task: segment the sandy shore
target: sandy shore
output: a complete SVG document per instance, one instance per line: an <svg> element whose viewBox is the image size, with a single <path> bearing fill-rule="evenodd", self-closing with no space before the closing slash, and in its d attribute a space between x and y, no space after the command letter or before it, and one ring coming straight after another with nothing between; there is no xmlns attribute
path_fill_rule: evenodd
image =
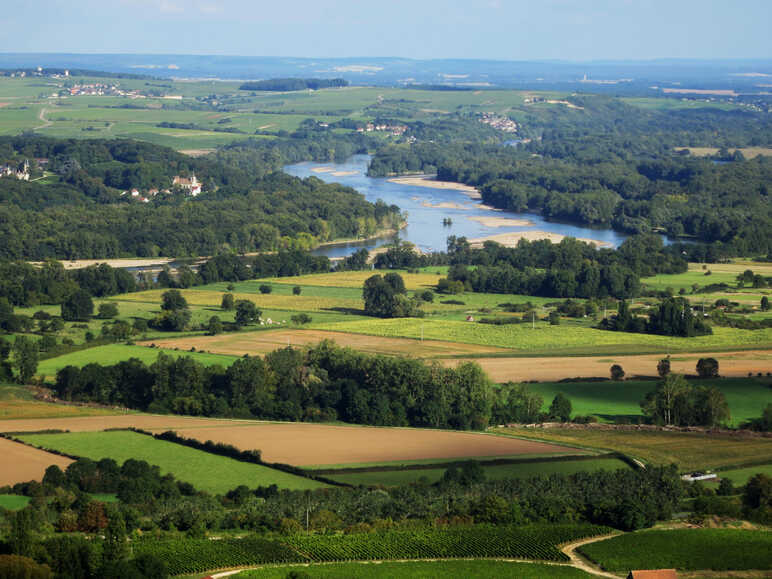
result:
<svg viewBox="0 0 772 579"><path fill-rule="evenodd" d="M355 171L335 171L330 174L337 177L356 175L359 172Z"/></svg>
<svg viewBox="0 0 772 579"><path fill-rule="evenodd" d="M396 177L388 179L389 182L406 185L418 186L439 189L454 190L459 191L472 198L477 199L482 198L479 192L475 187L453 182L437 181L433 176L420 175L422 176L412 176Z"/></svg>
<svg viewBox="0 0 772 579"><path fill-rule="evenodd" d="M330 173L334 172L334 168L325 166L318 166L320 167L315 167L311 168L311 171L315 173Z"/></svg>
<svg viewBox="0 0 772 579"><path fill-rule="evenodd" d="M538 231L522 231L520 232L515 232L498 234L469 240L471 247L476 248L482 247L484 241L494 241L506 247L516 247L520 239L525 239L529 241L544 240L548 240L554 243L558 243L567 236L550 232ZM582 238L576 238L580 241L594 244L600 247L613 247L610 243L597 240Z"/></svg>
<svg viewBox="0 0 772 579"><path fill-rule="evenodd" d="M498 228L499 227L526 227L535 225L532 221L525 219L519 219L493 216L495 217L479 216L469 216L468 219L479 223L486 227Z"/></svg>
<svg viewBox="0 0 772 579"><path fill-rule="evenodd" d="M424 207L430 208L447 209L456 209L463 210L468 208L458 203L448 202L442 202L434 204L427 201L424 201L420 204Z"/></svg>

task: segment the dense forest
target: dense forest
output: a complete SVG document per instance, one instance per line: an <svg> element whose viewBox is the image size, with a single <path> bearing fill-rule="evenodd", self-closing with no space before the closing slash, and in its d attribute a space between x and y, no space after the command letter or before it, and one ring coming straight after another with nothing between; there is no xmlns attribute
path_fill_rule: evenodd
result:
<svg viewBox="0 0 772 579"><path fill-rule="evenodd" d="M8 259L83 258L103 258L125 256L182 256L213 255L223 248L239 252L288 248L310 248L326 240L370 236L380 229L394 227L402 219L397 207L373 206L354 190L312 178L301 180L276 171L283 161L282 153L258 153L264 162L258 164L253 154L245 163L225 162L230 153L221 154L227 158L192 159L167 148L134 141L97 141L59 140L34 137L0 138L0 159L38 158L47 159L46 169L57 174L56 180L26 181L0 178L0 257ZM172 176L193 174L202 182L204 193L195 199L172 188ZM170 194L159 193L144 204L120 193L133 187L144 193L151 189L171 188Z"/></svg>

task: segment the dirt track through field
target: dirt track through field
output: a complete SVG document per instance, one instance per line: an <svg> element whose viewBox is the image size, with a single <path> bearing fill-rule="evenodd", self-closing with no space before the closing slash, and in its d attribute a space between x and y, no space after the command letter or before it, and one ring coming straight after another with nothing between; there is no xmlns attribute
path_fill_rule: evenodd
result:
<svg viewBox="0 0 772 579"><path fill-rule="evenodd" d="M32 480L41 481L47 467L55 464L64 470L73 461L69 459L2 438L0 438L0 453L2 457L0 469L0 486L9 485Z"/></svg>
<svg viewBox="0 0 772 579"><path fill-rule="evenodd" d="M620 364L629 378L637 375L646 376L656 376L657 362L666 356L660 354L650 355L583 357L530 357L508 358L474 358L495 382L538 380L539 381L555 381L568 378L609 377L611 364ZM671 356L671 371L675 373L688 374L696 374L696 364L700 358L712 357L719 361L719 375L726 377L745 377L750 371L755 375L759 372L766 373L772 370L772 350L751 350L749 351L702 353L678 353ZM448 359L441 362L448 366L454 366L469 359Z"/></svg>
<svg viewBox="0 0 772 579"><path fill-rule="evenodd" d="M192 347L214 353L240 356L246 354L264 354L289 345L296 346L312 346L326 339L333 340L338 346L351 347L360 351L378 354L405 355L420 357L467 355L471 356L492 353L506 353L507 349L490 346L404 338L391 338L331 331L307 330L277 330L273 331L244 332L235 334L222 334L214 336L198 336L152 341L155 345L164 348L177 348L188 351Z"/></svg>

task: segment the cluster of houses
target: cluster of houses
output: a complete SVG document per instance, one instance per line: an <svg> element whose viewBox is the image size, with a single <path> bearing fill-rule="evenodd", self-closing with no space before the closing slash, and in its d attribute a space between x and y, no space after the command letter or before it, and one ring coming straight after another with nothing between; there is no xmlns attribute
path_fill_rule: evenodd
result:
<svg viewBox="0 0 772 579"><path fill-rule="evenodd" d="M514 121L507 117L498 116L492 113L482 113L480 120L481 123L486 124L500 131L508 133L516 133L518 129L517 125Z"/></svg>
<svg viewBox="0 0 772 579"><path fill-rule="evenodd" d="M30 177L30 164L26 159L23 163L17 164L8 164L0 165L0 178L7 177L15 178L19 180L29 181Z"/></svg>
<svg viewBox="0 0 772 579"><path fill-rule="evenodd" d="M194 173L187 177L175 176L172 181L172 188L178 188L184 190L187 194L195 197L201 193L201 184L196 177ZM136 188L122 192L120 196L130 196L131 198L140 202L147 203L153 198L160 194L172 194L172 189L164 189L152 188L143 193Z"/></svg>
<svg viewBox="0 0 772 579"><path fill-rule="evenodd" d="M357 132L363 133L376 131L381 132L390 132L394 136L402 136L409 128L405 125L400 125L380 124L368 123L363 127L357 128Z"/></svg>

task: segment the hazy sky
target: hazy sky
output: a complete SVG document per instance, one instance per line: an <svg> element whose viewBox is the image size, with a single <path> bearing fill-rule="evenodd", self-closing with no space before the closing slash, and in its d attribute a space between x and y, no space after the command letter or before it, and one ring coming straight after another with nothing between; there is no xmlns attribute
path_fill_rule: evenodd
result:
<svg viewBox="0 0 772 579"><path fill-rule="evenodd" d="M300 0L2 0L2 23L0 27L0 52L119 52L331 57L360 56L396 56L421 58L572 59L642 59L672 57L697 58L772 58L772 0Z"/></svg>

